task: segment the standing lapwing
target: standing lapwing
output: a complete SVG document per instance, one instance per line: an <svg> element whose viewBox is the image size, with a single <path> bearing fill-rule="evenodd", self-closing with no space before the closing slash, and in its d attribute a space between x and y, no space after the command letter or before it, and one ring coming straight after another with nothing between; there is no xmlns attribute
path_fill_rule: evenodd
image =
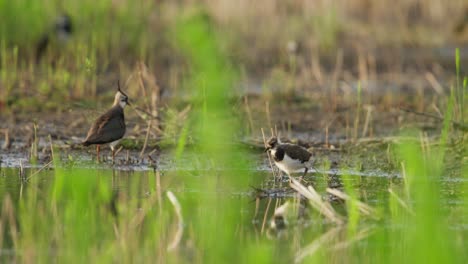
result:
<svg viewBox="0 0 468 264"><path fill-rule="evenodd" d="M98 118L88 132L87 136L85 140L82 144L85 146L93 145L93 144L97 145L97 161L99 162L100 145L109 143L110 147L112 151L112 161L114 164L115 151L115 147L123 137L126 131L126 128L124 116L124 107L131 104L128 101L128 96L120 90L120 86L118 81L118 90L115 96L114 102L112 108Z"/></svg>
<svg viewBox="0 0 468 264"><path fill-rule="evenodd" d="M299 170L304 169L304 174L301 176L303 177L307 174L308 170L312 165L312 154L308 150L301 146L295 144L287 143L281 143L277 137L271 137L267 142L265 152L268 152L273 159L275 164L280 170L284 172L290 177L292 176L290 174Z"/></svg>

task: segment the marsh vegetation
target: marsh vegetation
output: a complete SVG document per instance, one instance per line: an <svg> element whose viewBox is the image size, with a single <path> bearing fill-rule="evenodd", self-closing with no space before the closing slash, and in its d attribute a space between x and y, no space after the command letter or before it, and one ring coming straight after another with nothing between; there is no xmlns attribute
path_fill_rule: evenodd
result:
<svg viewBox="0 0 468 264"><path fill-rule="evenodd" d="M125 263L252 263L419 263L463 263L468 257L468 159L466 143L468 100L468 25L466 1L361 1L222 1L60 1L0 0L0 258L2 262L26 263L74 262ZM80 145L94 119L111 106L118 79L134 107L125 109L127 132L118 148L114 165L106 148L102 162L97 163L94 150ZM264 140L273 134L307 148L314 156L314 166L302 181L285 179L264 152ZM69 16L72 26L67 39L57 33L57 17Z"/></svg>

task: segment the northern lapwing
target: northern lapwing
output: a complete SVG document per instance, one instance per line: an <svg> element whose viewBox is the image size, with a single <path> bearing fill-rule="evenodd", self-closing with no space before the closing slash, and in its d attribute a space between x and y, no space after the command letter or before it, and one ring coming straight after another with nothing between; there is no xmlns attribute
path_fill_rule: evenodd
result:
<svg viewBox="0 0 468 264"><path fill-rule="evenodd" d="M89 130L86 139L82 144L85 146L93 145L97 145L96 149L97 153L97 161L99 162L100 145L109 143L112 153L112 161L114 164L115 152L115 147L123 137L125 135L126 129L124 114L124 109L126 105L130 105L127 95L121 91L119 83L118 84L118 90L116 94L112 108L100 116Z"/></svg>
<svg viewBox="0 0 468 264"><path fill-rule="evenodd" d="M281 143L277 137L272 137L267 141L267 145L265 151L269 153L275 164L280 170L284 172L291 178L291 173L304 169L304 172L301 178L307 174L308 170L312 165L312 154L308 150L301 146L295 144L287 143Z"/></svg>

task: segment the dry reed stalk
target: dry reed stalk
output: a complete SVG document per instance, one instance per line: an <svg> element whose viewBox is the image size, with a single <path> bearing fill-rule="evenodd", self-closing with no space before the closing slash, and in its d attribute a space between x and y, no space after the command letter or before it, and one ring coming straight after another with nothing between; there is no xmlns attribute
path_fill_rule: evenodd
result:
<svg viewBox="0 0 468 264"><path fill-rule="evenodd" d="M306 246L302 248L295 254L295 258L294 261L295 263L299 263L303 261L305 257L310 256L311 256L317 252L320 247L324 247L325 249L325 244L331 241L338 233L341 229L343 227L334 227L329 230L318 238L313 241Z"/></svg>
<svg viewBox="0 0 468 264"><path fill-rule="evenodd" d="M11 146L11 141L9 135L9 129L7 128L2 130L4 134L4 144L2 145L2 149L9 149Z"/></svg>
<svg viewBox="0 0 468 264"><path fill-rule="evenodd" d="M272 123L271 118L270 108L269 101L266 101L265 104L265 110L267 121L268 126L271 127L272 127Z"/></svg>
<svg viewBox="0 0 468 264"><path fill-rule="evenodd" d="M173 238L171 244L170 242L166 250L171 251L175 249L176 249L180 242L183 234L183 222L181 206L176 197L171 191L167 191L167 193L166 194L174 208L178 221L177 226L177 230Z"/></svg>
<svg viewBox="0 0 468 264"><path fill-rule="evenodd" d="M252 133L254 131L253 120L251 111L248 100L248 96L246 94L244 97L244 103L245 109L247 116L250 128L249 132Z"/></svg>
<svg viewBox="0 0 468 264"><path fill-rule="evenodd" d="M371 207L368 205L349 196L343 192L337 189L327 188L326 191L331 194L343 200L347 201L351 201L355 202L360 212L364 214L372 217L377 219L378 217L375 210Z"/></svg>
<svg viewBox="0 0 468 264"><path fill-rule="evenodd" d="M39 169L33 173L28 177L26 178L26 182L27 181L49 166L53 163L53 159Z"/></svg>
<svg viewBox="0 0 468 264"><path fill-rule="evenodd" d="M330 204L322 200L321 196L317 193L313 187L311 186L306 187L296 180L290 177L290 186L300 194L307 198L312 207L320 213L336 224L340 225L344 223L344 221L340 215L336 212Z"/></svg>
<svg viewBox="0 0 468 264"><path fill-rule="evenodd" d="M410 214L414 216L415 214L411 207L404 201L390 188L389 187L388 191L397 201L402 207L403 208Z"/></svg>
<svg viewBox="0 0 468 264"><path fill-rule="evenodd" d="M272 199L271 197L267 199L269 200L268 201L267 206L265 210L265 213L263 218L261 230L261 234L265 233L264 232L267 220L267 216L269 211Z"/></svg>
<svg viewBox="0 0 468 264"><path fill-rule="evenodd" d="M361 230L350 239L347 240L336 244L330 249L334 250L340 250L346 248L347 248L353 243L361 240L369 236L370 235L373 228L373 227L370 226L366 227Z"/></svg>
<svg viewBox="0 0 468 264"><path fill-rule="evenodd" d="M7 194L3 200L2 206L1 217L3 223L6 223L7 220L9 224L8 226L10 231L11 238L13 242L14 248L18 249L19 247L19 235L14 214L14 207L13 202L11 199L10 195Z"/></svg>
<svg viewBox="0 0 468 264"><path fill-rule="evenodd" d="M363 127L363 131L362 132L361 137L365 137L367 135L369 127L369 125L371 121L371 115L373 108L373 106L369 105L365 107L367 111L366 110L366 115Z"/></svg>

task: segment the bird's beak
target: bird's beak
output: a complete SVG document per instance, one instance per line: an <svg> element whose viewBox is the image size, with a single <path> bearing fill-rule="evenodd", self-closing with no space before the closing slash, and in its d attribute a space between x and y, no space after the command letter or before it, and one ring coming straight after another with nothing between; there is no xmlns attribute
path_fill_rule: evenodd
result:
<svg viewBox="0 0 468 264"><path fill-rule="evenodd" d="M128 100L126 102L128 106L132 106Z"/></svg>
<svg viewBox="0 0 468 264"><path fill-rule="evenodd" d="M266 148L265 148L264 152L266 152L270 150L272 148L268 147Z"/></svg>

